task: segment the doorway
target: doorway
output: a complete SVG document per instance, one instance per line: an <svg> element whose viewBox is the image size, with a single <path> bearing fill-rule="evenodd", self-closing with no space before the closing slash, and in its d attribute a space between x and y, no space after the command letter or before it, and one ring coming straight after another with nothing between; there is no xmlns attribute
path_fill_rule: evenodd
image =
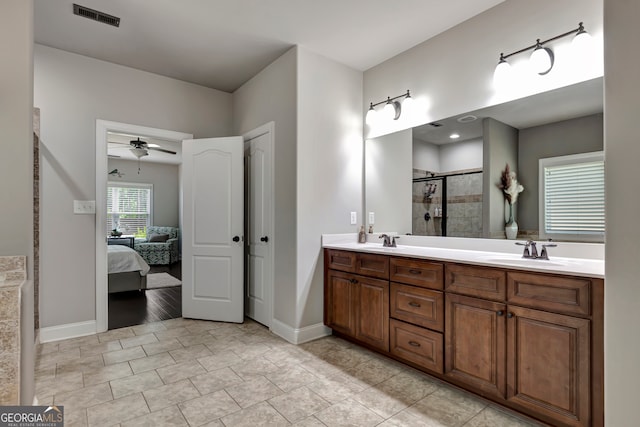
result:
<svg viewBox="0 0 640 427"><path fill-rule="evenodd" d="M109 299L107 277L108 277L106 233L105 225L107 224L107 184L109 175L107 144L109 132L121 134L142 135L167 141L171 141L179 144L184 140L194 137L190 134L167 130L101 120L96 120L96 253L96 326L97 332L103 332L107 330L109 325L108 313ZM179 207L179 228L182 228L182 214Z"/></svg>

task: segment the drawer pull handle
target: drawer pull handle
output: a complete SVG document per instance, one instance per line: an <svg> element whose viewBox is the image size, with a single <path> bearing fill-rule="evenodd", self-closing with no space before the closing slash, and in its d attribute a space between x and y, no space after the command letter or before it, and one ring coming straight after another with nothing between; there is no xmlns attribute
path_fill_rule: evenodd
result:
<svg viewBox="0 0 640 427"><path fill-rule="evenodd" d="M416 275L421 275L422 271L421 270L411 269L410 268L409 273Z"/></svg>
<svg viewBox="0 0 640 427"><path fill-rule="evenodd" d="M408 304L411 306L416 308L420 308L421 306L420 304L413 301L409 302Z"/></svg>
<svg viewBox="0 0 640 427"><path fill-rule="evenodd" d="M414 347L420 347L421 345L420 343L413 341L409 341L408 344Z"/></svg>
<svg viewBox="0 0 640 427"><path fill-rule="evenodd" d="M507 312L507 317L509 318L513 318L514 316L515 315L511 312L509 312L508 314Z"/></svg>
<svg viewBox="0 0 640 427"><path fill-rule="evenodd" d="M354 284L358 283L358 280L357 279L353 279L353 278L349 280L350 282L350 283Z"/></svg>
<svg viewBox="0 0 640 427"><path fill-rule="evenodd" d="M504 312L501 310L500 310L496 312L497 316L503 316Z"/></svg>

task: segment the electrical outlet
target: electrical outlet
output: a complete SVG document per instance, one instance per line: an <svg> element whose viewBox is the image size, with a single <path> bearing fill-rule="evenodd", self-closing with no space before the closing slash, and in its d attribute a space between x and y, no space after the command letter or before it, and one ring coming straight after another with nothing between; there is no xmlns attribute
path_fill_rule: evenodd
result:
<svg viewBox="0 0 640 427"><path fill-rule="evenodd" d="M95 200L74 200L73 210L74 208L74 214L95 214Z"/></svg>
<svg viewBox="0 0 640 427"><path fill-rule="evenodd" d="M352 225L356 225L357 223L357 212L351 212L350 215L350 224Z"/></svg>
<svg viewBox="0 0 640 427"><path fill-rule="evenodd" d="M374 212L369 212L369 221L368 221L370 225L373 225L375 222L375 216Z"/></svg>

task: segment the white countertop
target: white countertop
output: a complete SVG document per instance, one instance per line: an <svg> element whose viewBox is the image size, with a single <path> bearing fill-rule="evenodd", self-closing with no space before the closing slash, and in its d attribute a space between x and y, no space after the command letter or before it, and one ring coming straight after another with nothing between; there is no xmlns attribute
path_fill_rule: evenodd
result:
<svg viewBox="0 0 640 427"><path fill-rule="evenodd" d="M340 239L323 239L323 247L328 248L389 255L444 261L530 271L596 278L604 278L604 260L599 259L579 258L558 257L550 255L550 260L532 259L523 259L520 253L510 253L422 246L399 245L395 248L382 247L382 243L367 242L363 244L355 242L345 242Z"/></svg>

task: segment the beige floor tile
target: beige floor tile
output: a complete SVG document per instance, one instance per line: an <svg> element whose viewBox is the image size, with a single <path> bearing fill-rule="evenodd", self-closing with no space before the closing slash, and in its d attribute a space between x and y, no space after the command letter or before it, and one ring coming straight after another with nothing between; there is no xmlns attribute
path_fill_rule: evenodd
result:
<svg viewBox="0 0 640 427"><path fill-rule="evenodd" d="M149 371L142 373L110 381L112 392L115 399L128 395L164 385L156 371Z"/></svg>
<svg viewBox="0 0 640 427"><path fill-rule="evenodd" d="M169 351L169 353L175 361L179 363L190 360L211 356L212 352L208 348L202 344L197 344L195 345L179 349Z"/></svg>
<svg viewBox="0 0 640 427"><path fill-rule="evenodd" d="M423 415L409 410L404 410L399 413L379 424L379 427L447 427L447 424L443 424L436 420L431 418L427 415Z"/></svg>
<svg viewBox="0 0 640 427"><path fill-rule="evenodd" d="M238 411L241 409L236 403L224 390L210 394L181 403L178 405L180 409L190 425L199 426L204 423L213 421L217 419Z"/></svg>
<svg viewBox="0 0 640 427"><path fill-rule="evenodd" d="M137 346L129 348L106 353L103 353L102 356L106 365L115 364L141 358L147 356L141 346Z"/></svg>
<svg viewBox="0 0 640 427"><path fill-rule="evenodd" d="M207 357L199 358L198 361L207 371L212 371L231 366L243 362L233 351L222 351L216 352L214 351L212 355ZM208 344L206 348L209 348Z"/></svg>
<svg viewBox="0 0 640 427"><path fill-rule="evenodd" d="M140 346L144 344L149 344L154 343L159 341L153 333L147 333L149 334L139 335L132 337L120 339L120 342L123 349L129 348L131 347Z"/></svg>
<svg viewBox="0 0 640 427"><path fill-rule="evenodd" d="M322 422L329 426L355 426L362 427L375 426L385 420L381 417L353 400L350 399L333 405L314 415Z"/></svg>
<svg viewBox="0 0 640 427"><path fill-rule="evenodd" d="M35 369L40 370L46 368L55 367L59 363L72 361L80 359L80 349L77 347L72 349L44 354L36 358Z"/></svg>
<svg viewBox="0 0 640 427"><path fill-rule="evenodd" d="M84 385L87 386L110 381L132 375L134 375L128 363L124 362L97 369L94 371L84 373Z"/></svg>
<svg viewBox="0 0 640 427"><path fill-rule="evenodd" d="M267 401L282 414L288 421L293 422L299 421L308 417L330 406L330 404L315 393L306 387L301 387Z"/></svg>
<svg viewBox="0 0 640 427"><path fill-rule="evenodd" d="M56 375L60 375L66 372L86 372L95 370L104 366L104 362L101 355L89 355L91 356L86 356L70 361L60 362L57 364Z"/></svg>
<svg viewBox="0 0 640 427"><path fill-rule="evenodd" d="M197 334L191 335L176 337L179 342L184 346L187 347L199 344L214 344L217 340L216 338L206 332Z"/></svg>
<svg viewBox="0 0 640 427"><path fill-rule="evenodd" d="M540 427L543 425L530 420L524 420L492 406L488 406L468 422L465 427Z"/></svg>
<svg viewBox="0 0 640 427"><path fill-rule="evenodd" d="M210 335L213 339L213 341L204 344L214 353L224 352L229 351L234 347L244 345L234 337L221 337L217 338ZM236 355L238 359L240 357Z"/></svg>
<svg viewBox="0 0 640 427"><path fill-rule="evenodd" d="M108 383L103 383L95 385L82 388L74 391L57 393L54 397L54 403L57 405L61 405L67 407L72 407L82 409L102 403L113 400L111 389Z"/></svg>
<svg viewBox="0 0 640 427"><path fill-rule="evenodd" d="M204 374L189 378L191 381L201 394L204 395L220 390L232 385L238 384L243 382L243 380L229 368L224 368L217 370L208 372Z"/></svg>
<svg viewBox="0 0 640 427"><path fill-rule="evenodd" d="M227 338L243 334L241 330L237 328L235 324L223 324L217 328L209 330L208 333L217 338Z"/></svg>
<svg viewBox="0 0 640 427"><path fill-rule="evenodd" d="M86 336L80 337L64 340L58 342L59 346L59 351L64 351L80 347L85 346L95 345L99 343L98 338L95 334Z"/></svg>
<svg viewBox="0 0 640 427"><path fill-rule="evenodd" d="M185 379L177 382L150 389L144 391L143 394L151 411L154 412L160 410L165 407L193 399L202 396L188 379Z"/></svg>
<svg viewBox="0 0 640 427"><path fill-rule="evenodd" d="M262 402L250 407L226 416L221 419L225 426L243 427L270 426L274 427L287 426L291 424L279 413L272 406L265 402Z"/></svg>
<svg viewBox="0 0 640 427"><path fill-rule="evenodd" d="M236 385L230 386L225 389L229 394L242 408L246 408L255 404L283 394L283 392L276 386L264 377L256 376L251 379Z"/></svg>
<svg viewBox="0 0 640 427"><path fill-rule="evenodd" d="M203 425L199 427L227 427L219 420L214 420Z"/></svg>
<svg viewBox="0 0 640 427"><path fill-rule="evenodd" d="M398 392L381 391L375 388L368 388L357 394L352 398L367 408L379 415L384 419L388 418L398 413L402 410L416 402L407 398L402 393Z"/></svg>
<svg viewBox="0 0 640 427"><path fill-rule="evenodd" d="M216 322L206 322L198 323L185 326L185 327L189 332L191 334L201 334L206 333L211 330L219 328L221 324Z"/></svg>
<svg viewBox="0 0 640 427"><path fill-rule="evenodd" d="M88 426L87 411L86 409L83 409L67 411L67 409L65 406L64 417L64 426L69 427L84 427Z"/></svg>
<svg viewBox="0 0 640 427"><path fill-rule="evenodd" d="M176 349L183 348L183 346L175 337L170 339L164 340L155 343L149 344L145 344L142 346L146 354L150 356L160 353L168 352L168 351Z"/></svg>
<svg viewBox="0 0 640 427"><path fill-rule="evenodd" d="M46 354L59 351L59 342L57 341L55 342L51 342L43 343L37 346L36 351L36 358L37 358L45 354Z"/></svg>
<svg viewBox="0 0 640 427"><path fill-rule="evenodd" d="M141 393L137 393L88 408L87 411L88 422L89 426L95 426L114 425L130 419L136 418L149 413L149 409Z"/></svg>
<svg viewBox="0 0 640 427"><path fill-rule="evenodd" d="M154 333L160 341L169 339L170 338L177 338L175 337L190 335L190 332L184 327L178 327L164 330L155 331Z"/></svg>
<svg viewBox="0 0 640 427"><path fill-rule="evenodd" d="M132 369L135 374L159 368L176 364L175 360L171 356L167 351L163 353L155 354L155 355L133 360L128 362Z"/></svg>
<svg viewBox="0 0 640 427"><path fill-rule="evenodd" d="M319 339L298 345L303 350L314 355L318 355L337 350L337 345L336 340L333 340L328 337Z"/></svg>
<svg viewBox="0 0 640 427"><path fill-rule="evenodd" d="M135 335L142 336L140 335L145 335L150 333L167 329L163 322L155 322L138 325L131 327Z"/></svg>
<svg viewBox="0 0 640 427"><path fill-rule="evenodd" d="M337 375L332 377L322 378L315 382L309 384L307 387L315 392L330 403L337 403L352 398L356 394L364 390L366 388L360 382L356 383L352 381L349 377L342 374Z"/></svg>
<svg viewBox="0 0 640 427"><path fill-rule="evenodd" d="M467 393L443 386L431 394L419 401L414 405L406 410L421 417L425 417L436 423L451 427L462 426L488 405Z"/></svg>
<svg viewBox="0 0 640 427"><path fill-rule="evenodd" d="M37 381L35 383L35 387L36 395L40 395L44 396L53 395L61 392L77 390L84 387L82 372L67 372L69 373L64 373L55 377L50 377L46 379Z"/></svg>
<svg viewBox="0 0 640 427"><path fill-rule="evenodd" d="M172 383L187 378L199 375L208 372L195 360L188 361L156 369L165 384Z"/></svg>
<svg viewBox="0 0 640 427"><path fill-rule="evenodd" d="M256 358L243 362L232 365L231 368L237 374L244 379L247 379L256 376L264 376L270 373L274 373L280 370L277 366L265 359L260 358Z"/></svg>
<svg viewBox="0 0 640 427"><path fill-rule="evenodd" d="M314 359L309 361L301 363L300 365L313 374L319 378L329 379L338 376L346 376L345 371L329 363L319 359Z"/></svg>
<svg viewBox="0 0 640 427"><path fill-rule="evenodd" d="M440 383L433 379L431 379L424 374L416 371L407 371L394 376L384 382L377 385L376 388L390 393L399 392L406 396L408 400L417 401L434 392L440 387Z"/></svg>
<svg viewBox="0 0 640 427"><path fill-rule="evenodd" d="M268 379L284 391L287 392L302 386L309 384L318 380L318 378L302 367L298 365L292 365L288 368L281 368L277 371L265 375Z"/></svg>
<svg viewBox="0 0 640 427"><path fill-rule="evenodd" d="M277 348L273 348L264 354L263 357L279 367L287 367L313 360L313 357L292 345L289 347L282 346Z"/></svg>
<svg viewBox="0 0 640 427"><path fill-rule="evenodd" d="M80 346L80 353L82 357L93 355L97 355L108 352L116 351L122 349L119 339L107 342L88 346Z"/></svg>
<svg viewBox="0 0 640 427"><path fill-rule="evenodd" d="M160 411L149 414L123 422L119 425L122 427L154 427L158 426L167 427L189 426L178 407L175 404L174 406L170 406Z"/></svg>
<svg viewBox="0 0 640 427"><path fill-rule="evenodd" d="M180 318L176 318L172 319L169 319L161 322L167 329L171 329L180 327L184 327L197 324L204 322L210 323L208 321L204 321L192 319Z"/></svg>
<svg viewBox="0 0 640 427"><path fill-rule="evenodd" d="M353 368L360 364L370 360L372 354L367 351L363 351L359 349L341 348L336 351L326 353L320 356L321 359L330 364L340 369L348 369Z"/></svg>
<svg viewBox="0 0 640 427"><path fill-rule="evenodd" d="M348 370L349 375L368 385L375 385L387 380L395 375L402 373L404 369L400 367L398 363L388 360L375 358L366 361Z"/></svg>
<svg viewBox="0 0 640 427"><path fill-rule="evenodd" d="M101 343L135 336L134 332L133 332L132 328L126 327L128 328L123 328L111 330L103 333L98 334L98 339Z"/></svg>
<svg viewBox="0 0 640 427"><path fill-rule="evenodd" d="M306 418L297 422L293 424L293 426L300 427L325 427L326 425L319 420L314 416L313 416Z"/></svg>

